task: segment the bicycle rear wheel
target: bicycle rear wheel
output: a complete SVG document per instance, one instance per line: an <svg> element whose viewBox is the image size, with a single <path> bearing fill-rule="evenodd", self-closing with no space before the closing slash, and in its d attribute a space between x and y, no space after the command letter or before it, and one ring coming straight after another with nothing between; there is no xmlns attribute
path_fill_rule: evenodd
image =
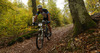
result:
<svg viewBox="0 0 100 53"><path fill-rule="evenodd" d="M43 33L44 32L40 31L36 38L36 45L38 50L40 50L43 46L43 39L44 41Z"/></svg>

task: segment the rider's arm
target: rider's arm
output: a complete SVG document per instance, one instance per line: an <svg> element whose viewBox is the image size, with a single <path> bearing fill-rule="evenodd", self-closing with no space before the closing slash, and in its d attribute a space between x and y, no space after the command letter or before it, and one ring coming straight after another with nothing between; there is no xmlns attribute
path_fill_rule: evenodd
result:
<svg viewBox="0 0 100 53"><path fill-rule="evenodd" d="M37 17L40 13L39 10L35 16L34 21L35 22L37 18Z"/></svg>
<svg viewBox="0 0 100 53"><path fill-rule="evenodd" d="M48 21L50 21L50 14L48 12Z"/></svg>
<svg viewBox="0 0 100 53"><path fill-rule="evenodd" d="M35 15L34 22L36 21L38 15Z"/></svg>
<svg viewBox="0 0 100 53"><path fill-rule="evenodd" d="M47 9L45 11L48 16L48 21L50 21L50 14Z"/></svg>

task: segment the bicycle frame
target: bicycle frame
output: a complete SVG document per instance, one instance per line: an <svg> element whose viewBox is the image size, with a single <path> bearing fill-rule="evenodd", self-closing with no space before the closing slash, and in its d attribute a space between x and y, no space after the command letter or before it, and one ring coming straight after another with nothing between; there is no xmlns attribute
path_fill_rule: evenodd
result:
<svg viewBox="0 0 100 53"><path fill-rule="evenodd" d="M42 20L42 23L38 23L39 28L40 26L39 31L42 31L43 34L44 32L43 36L45 34L47 26L47 21Z"/></svg>
<svg viewBox="0 0 100 53"><path fill-rule="evenodd" d="M39 50L43 47L44 36L48 38L46 39L50 40L48 36L47 37L48 34L48 28L47 23L48 25L47 21L44 21L44 20L40 23L38 23L39 31L39 32L36 38L36 45ZM41 44L37 43L40 41ZM40 45L42 46L39 46Z"/></svg>

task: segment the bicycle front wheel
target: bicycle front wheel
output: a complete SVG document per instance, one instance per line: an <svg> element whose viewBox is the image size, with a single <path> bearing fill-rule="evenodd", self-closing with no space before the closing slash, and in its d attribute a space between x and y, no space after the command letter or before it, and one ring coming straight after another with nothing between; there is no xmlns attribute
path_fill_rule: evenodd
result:
<svg viewBox="0 0 100 53"><path fill-rule="evenodd" d="M40 31L36 38L36 45L38 50L40 50L43 46L43 39L44 41L43 33L44 32Z"/></svg>

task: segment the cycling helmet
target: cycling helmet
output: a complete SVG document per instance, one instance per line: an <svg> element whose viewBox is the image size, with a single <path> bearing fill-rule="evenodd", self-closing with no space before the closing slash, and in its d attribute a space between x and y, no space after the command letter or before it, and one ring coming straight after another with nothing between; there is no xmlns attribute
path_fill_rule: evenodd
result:
<svg viewBox="0 0 100 53"><path fill-rule="evenodd" d="M37 7L38 9L43 7L41 6L43 5L38 5Z"/></svg>

